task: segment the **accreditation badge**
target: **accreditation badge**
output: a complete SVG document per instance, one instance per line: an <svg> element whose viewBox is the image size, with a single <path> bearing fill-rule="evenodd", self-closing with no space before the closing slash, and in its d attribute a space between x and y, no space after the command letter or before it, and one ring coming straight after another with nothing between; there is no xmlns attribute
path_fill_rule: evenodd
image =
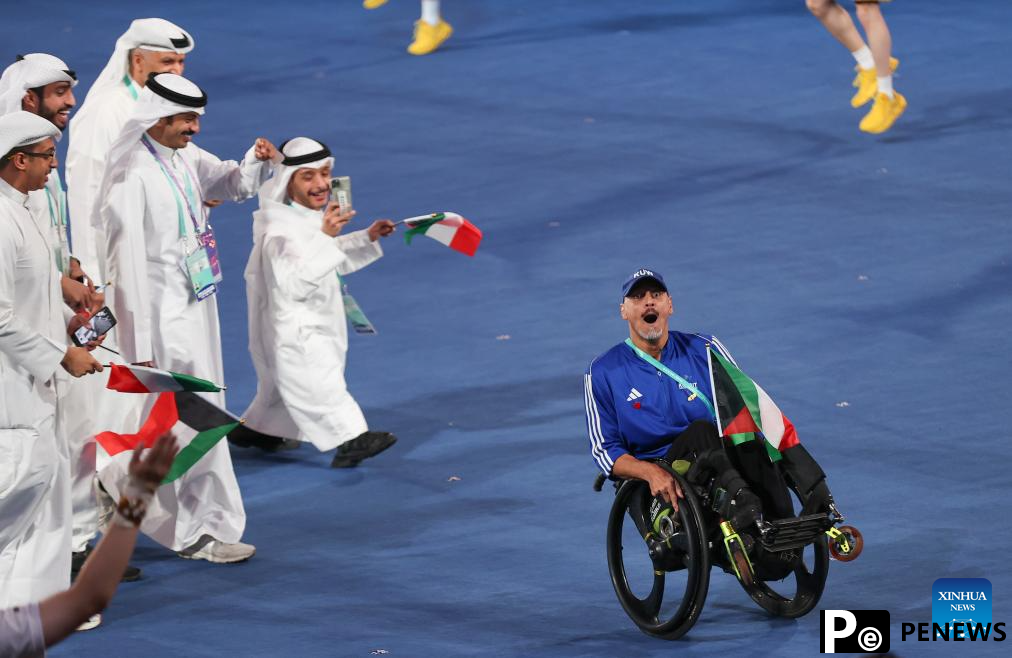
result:
<svg viewBox="0 0 1012 658"><path fill-rule="evenodd" d="M69 270L69 264L70 258L69 251L66 247L66 245L61 243L60 245L53 247L54 258L60 273L66 275Z"/></svg>
<svg viewBox="0 0 1012 658"><path fill-rule="evenodd" d="M374 326L365 315L358 305L354 297L345 292L342 295L344 306L346 316L351 323L354 330L357 334L361 334L370 335L378 333Z"/></svg>
<svg viewBox="0 0 1012 658"><path fill-rule="evenodd" d="M203 247L199 247L185 258L186 270L198 302L212 295L216 292L215 280L206 249Z"/></svg>
<svg viewBox="0 0 1012 658"><path fill-rule="evenodd" d="M61 274L65 275L69 272L71 254L67 229L65 225L54 225L53 229L55 233L52 248L55 261Z"/></svg>
<svg viewBox="0 0 1012 658"><path fill-rule="evenodd" d="M202 232L198 235L198 240L205 250L213 276L214 283L219 284L223 281L216 243L216 239L211 225L207 224L206 230Z"/></svg>
<svg viewBox="0 0 1012 658"><path fill-rule="evenodd" d="M353 296L349 293L347 284L344 283L344 278L339 275L338 276L342 293L342 298L346 317L357 334L368 335L373 335L378 333L374 326L365 315L357 303Z"/></svg>

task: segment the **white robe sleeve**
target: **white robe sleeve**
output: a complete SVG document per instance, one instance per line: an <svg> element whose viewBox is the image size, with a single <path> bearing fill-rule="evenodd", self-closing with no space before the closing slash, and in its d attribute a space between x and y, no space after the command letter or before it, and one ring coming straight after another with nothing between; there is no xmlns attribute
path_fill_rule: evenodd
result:
<svg viewBox="0 0 1012 658"><path fill-rule="evenodd" d="M75 312L68 304L64 303L61 307L62 317L64 326L67 327L76 314ZM65 276L57 268L56 277L61 284L61 296L62 294L62 280ZM72 341L67 344L74 345ZM68 341L71 340L68 334Z"/></svg>
<svg viewBox="0 0 1012 658"><path fill-rule="evenodd" d="M44 636L38 602L12 608L0 610L0 655L12 658L38 658L46 656Z"/></svg>
<svg viewBox="0 0 1012 658"><path fill-rule="evenodd" d="M269 261L272 278L271 284L286 297L298 302L305 301L321 284L327 277L336 277L338 269L349 260L338 246L337 241L319 230L308 240L300 243L280 235L266 237L263 249L264 257Z"/></svg>
<svg viewBox="0 0 1012 658"><path fill-rule="evenodd" d="M350 274L378 260L383 254L379 241L371 241L367 230L359 230L346 235L339 235L336 239L338 247L347 257L338 267L338 272L342 275Z"/></svg>
<svg viewBox="0 0 1012 658"><path fill-rule="evenodd" d="M144 226L146 203L143 185L140 180L127 175L125 179L113 184L102 208L107 246L107 261L108 275L113 287L113 304L118 342L122 356L129 364L153 360L150 294L148 287L148 266Z"/></svg>
<svg viewBox="0 0 1012 658"><path fill-rule="evenodd" d="M45 381L53 376L60 364L66 351L66 347L59 344L48 337L32 329L25 321L18 317L14 305L16 267L18 246L17 241L20 232L13 218L5 217L0 229L0 350L12 361L25 369L38 379Z"/></svg>
<svg viewBox="0 0 1012 658"><path fill-rule="evenodd" d="M118 135L121 124L110 117L103 118L100 113L92 112L85 116L77 116L71 124L66 163L67 201L73 241L74 255L81 263L82 269L91 276L98 276L101 271L95 232L92 226L101 226L100 205L97 201L103 173L106 153Z"/></svg>
<svg viewBox="0 0 1012 658"><path fill-rule="evenodd" d="M255 156L255 150L252 146L246 153L241 163L230 160L224 162L212 154L194 146L196 158L194 163L200 183L203 199L230 199L238 202L252 197L259 191L260 187L269 177L273 169L271 161L258 161Z"/></svg>

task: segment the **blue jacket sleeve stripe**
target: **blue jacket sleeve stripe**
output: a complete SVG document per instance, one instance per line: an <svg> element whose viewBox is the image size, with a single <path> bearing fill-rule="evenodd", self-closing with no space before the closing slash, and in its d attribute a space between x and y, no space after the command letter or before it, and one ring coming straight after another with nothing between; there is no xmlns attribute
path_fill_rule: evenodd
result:
<svg viewBox="0 0 1012 658"><path fill-rule="evenodd" d="M594 399L590 374L585 374L585 403L588 429L592 455L600 468L606 475L610 475L613 463L604 446L604 441L601 429L599 413Z"/></svg>

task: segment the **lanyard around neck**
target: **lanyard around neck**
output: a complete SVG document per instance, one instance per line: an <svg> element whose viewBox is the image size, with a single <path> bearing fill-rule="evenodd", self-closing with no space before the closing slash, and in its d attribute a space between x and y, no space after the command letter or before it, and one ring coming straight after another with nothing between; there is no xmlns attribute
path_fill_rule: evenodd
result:
<svg viewBox="0 0 1012 658"><path fill-rule="evenodd" d="M192 221L195 235L201 233L201 225L196 216L194 209L196 201L193 197L193 190L190 182L189 167L180 155L180 159L187 171L185 190L171 167L161 156L145 135L140 140L155 159L163 173L172 185L174 189L174 195L177 205L180 238L185 237L185 224L183 208L184 204Z"/></svg>
<svg viewBox="0 0 1012 658"><path fill-rule="evenodd" d="M694 385L676 373L659 361L636 346L629 337L624 341L637 355L641 359L680 384L684 388L688 390L702 401L709 411L712 416L715 412L713 406L709 399Z"/></svg>
<svg viewBox="0 0 1012 658"><path fill-rule="evenodd" d="M138 100L139 96L136 85L128 73L124 75L123 80L124 85L127 87L128 91L134 100Z"/></svg>
<svg viewBox="0 0 1012 658"><path fill-rule="evenodd" d="M54 227L67 226L66 211L66 201L65 196L62 192L62 186L58 186L59 193L58 198L54 200L52 193L47 185L45 191L50 214L51 222Z"/></svg>

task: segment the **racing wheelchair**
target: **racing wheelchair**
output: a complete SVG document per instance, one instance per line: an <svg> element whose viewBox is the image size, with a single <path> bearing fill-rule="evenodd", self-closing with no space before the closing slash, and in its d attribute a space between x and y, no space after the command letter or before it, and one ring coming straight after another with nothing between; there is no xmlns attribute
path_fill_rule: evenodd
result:
<svg viewBox="0 0 1012 658"><path fill-rule="evenodd" d="M661 499L653 497L646 482L639 480L615 480L615 495L607 527L607 558L612 583L623 609L638 627L648 635L674 641L689 631L700 616L708 591L712 566L734 575L750 598L771 615L792 618L802 617L817 605L827 580L830 554L838 561L856 560L863 548L863 537L856 528L846 525L833 500L820 467L801 444L785 450L780 460L774 462L765 455L756 458L764 440L760 438L727 451L729 458L762 501L763 517L740 532L718 513L726 493L718 485L717 474L705 471L686 461L653 460L672 474L685 494L676 511ZM607 478L601 473L593 486L600 492Z"/></svg>

